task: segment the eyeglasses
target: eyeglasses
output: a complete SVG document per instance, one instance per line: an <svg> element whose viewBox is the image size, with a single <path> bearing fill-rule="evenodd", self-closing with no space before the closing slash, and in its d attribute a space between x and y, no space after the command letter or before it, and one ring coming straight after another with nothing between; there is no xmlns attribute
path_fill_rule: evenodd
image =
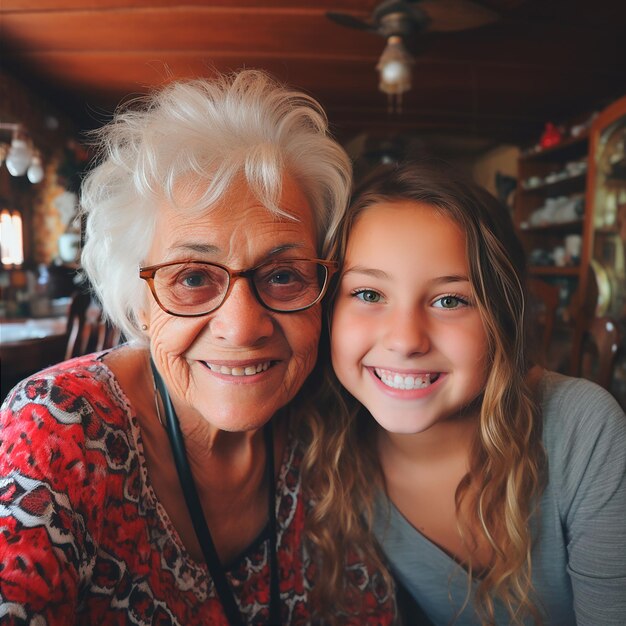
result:
<svg viewBox="0 0 626 626"><path fill-rule="evenodd" d="M197 317L213 312L224 303L237 279L242 277L247 279L257 300L266 308L274 312L287 313L305 310L320 301L325 293L331 276L338 268L338 263L316 259L287 258L268 260L250 269L236 271L220 264L196 261L172 262L139 268L139 277L148 282L153 297L162 310L172 315L182 317Z"/></svg>

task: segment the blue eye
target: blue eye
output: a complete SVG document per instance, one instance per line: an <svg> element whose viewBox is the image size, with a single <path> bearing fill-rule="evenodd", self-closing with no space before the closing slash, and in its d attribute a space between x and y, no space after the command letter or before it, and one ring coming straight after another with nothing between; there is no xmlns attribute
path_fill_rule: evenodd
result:
<svg viewBox="0 0 626 626"><path fill-rule="evenodd" d="M279 285L286 285L293 282L297 277L294 272L286 269L286 270L275 271L272 275L267 277L267 282L272 283Z"/></svg>
<svg viewBox="0 0 626 626"><path fill-rule="evenodd" d="M373 290L367 289L364 289L353 292L353 296L367 303L378 303L382 298L381 294Z"/></svg>
<svg viewBox="0 0 626 626"><path fill-rule="evenodd" d="M447 295L439 298L432 303L435 308L450 309L456 309L464 306L468 306L468 301L458 296L451 295Z"/></svg>
<svg viewBox="0 0 626 626"><path fill-rule="evenodd" d="M205 274L198 272L193 273L189 272L185 276L181 277L181 283L186 287L194 288L198 287L202 287L207 283Z"/></svg>

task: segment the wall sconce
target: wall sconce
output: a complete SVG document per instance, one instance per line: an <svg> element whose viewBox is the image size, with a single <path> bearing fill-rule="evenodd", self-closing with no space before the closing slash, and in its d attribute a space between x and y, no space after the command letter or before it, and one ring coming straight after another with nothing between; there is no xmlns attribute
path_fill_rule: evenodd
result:
<svg viewBox="0 0 626 626"><path fill-rule="evenodd" d="M22 221L21 214L17 211L11 211L7 209L3 209L0 213L0 260L3 266L11 266L21 265L24 261Z"/></svg>
<svg viewBox="0 0 626 626"><path fill-rule="evenodd" d="M27 134L21 124L13 123L0 123L0 130L9 131L12 133L11 144L0 144L0 166L3 160L11 176L18 177L26 174L29 181L34 184L41 182L44 176L44 171L40 151L36 149L28 138Z"/></svg>
<svg viewBox="0 0 626 626"><path fill-rule="evenodd" d="M380 76L379 89L388 95L388 108L390 113L396 112L400 114L402 107L402 95L410 90L412 66L415 60L405 47L402 37L398 35L392 35L387 38L387 43L376 67Z"/></svg>

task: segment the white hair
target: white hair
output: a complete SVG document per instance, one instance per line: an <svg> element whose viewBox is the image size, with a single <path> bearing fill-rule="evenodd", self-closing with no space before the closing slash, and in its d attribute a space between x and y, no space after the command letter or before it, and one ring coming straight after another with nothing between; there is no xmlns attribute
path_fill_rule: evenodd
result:
<svg viewBox="0 0 626 626"><path fill-rule="evenodd" d="M230 75L222 75L213 80L201 79L174 82L146 97L137 99L119 110L110 123L93 132L99 151L98 163L84 179L81 195L81 209L86 218L86 241L82 254L82 266L109 319L131 340L145 341L138 328L137 315L146 306L150 291L138 275L138 269L149 251L154 233L159 200L175 205L175 187L179 198L182 185L195 202L183 209L191 211L212 206L240 176L269 211L285 216L278 206L283 173L287 172L297 181L311 206L317 227L319 255L325 255L348 203L352 171L350 160L339 144L329 136L327 119L319 103L309 96L279 84L262 71L244 70Z"/></svg>

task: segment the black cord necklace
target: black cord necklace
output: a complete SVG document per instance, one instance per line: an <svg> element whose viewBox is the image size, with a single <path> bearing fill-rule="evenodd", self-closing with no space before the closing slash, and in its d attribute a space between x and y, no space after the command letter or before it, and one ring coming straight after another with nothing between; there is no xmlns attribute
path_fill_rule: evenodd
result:
<svg viewBox="0 0 626 626"><path fill-rule="evenodd" d="M179 479L197 538L199 542L208 568L230 626L244 626L243 620L216 550L203 512L187 457L180 425L168 392L151 358L150 363L155 385L161 396L164 405L166 417L166 429L174 457ZM266 452L266 462L265 471L268 484L268 513L270 586L269 625L276 626L280 625L280 601L276 541L275 488L272 420L264 426L263 434Z"/></svg>

